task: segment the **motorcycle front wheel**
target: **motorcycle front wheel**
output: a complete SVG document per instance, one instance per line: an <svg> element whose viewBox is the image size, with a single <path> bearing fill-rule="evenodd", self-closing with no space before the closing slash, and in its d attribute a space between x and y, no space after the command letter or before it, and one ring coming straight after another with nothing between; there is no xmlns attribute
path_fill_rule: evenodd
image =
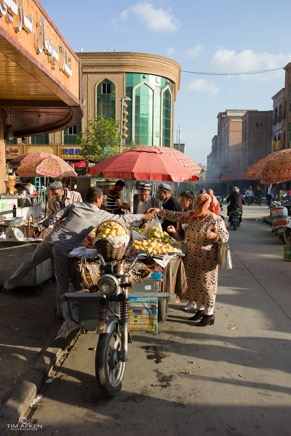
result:
<svg viewBox="0 0 291 436"><path fill-rule="evenodd" d="M126 362L122 362L120 359L121 353L121 334L116 330L110 333L100 334L96 351L95 365L96 379L98 388L103 396L112 398L121 390L123 377L124 377Z"/></svg>

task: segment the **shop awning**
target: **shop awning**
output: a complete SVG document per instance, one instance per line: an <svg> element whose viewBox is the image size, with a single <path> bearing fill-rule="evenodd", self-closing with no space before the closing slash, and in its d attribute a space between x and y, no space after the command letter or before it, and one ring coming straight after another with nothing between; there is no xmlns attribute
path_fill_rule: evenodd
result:
<svg viewBox="0 0 291 436"><path fill-rule="evenodd" d="M82 119L82 113L80 97L80 61L38 2L29 1L23 3L22 7L16 7L18 2L11 2L9 7L0 9L0 107L4 114L5 139L15 136L19 137L59 130L76 124Z"/></svg>

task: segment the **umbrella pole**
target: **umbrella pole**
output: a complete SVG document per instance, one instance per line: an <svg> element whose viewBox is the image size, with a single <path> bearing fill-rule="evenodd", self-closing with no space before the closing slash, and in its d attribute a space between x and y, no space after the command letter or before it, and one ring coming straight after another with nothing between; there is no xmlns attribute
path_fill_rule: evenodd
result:
<svg viewBox="0 0 291 436"><path fill-rule="evenodd" d="M47 190L49 182L49 178L45 177L44 180L44 185L46 186L45 195L45 202L44 213L44 217L46 217L47 205Z"/></svg>

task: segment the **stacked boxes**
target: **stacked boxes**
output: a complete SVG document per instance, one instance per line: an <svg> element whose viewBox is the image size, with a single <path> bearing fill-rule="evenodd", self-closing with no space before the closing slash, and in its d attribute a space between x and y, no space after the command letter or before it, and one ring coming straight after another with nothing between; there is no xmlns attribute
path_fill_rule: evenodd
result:
<svg viewBox="0 0 291 436"><path fill-rule="evenodd" d="M158 334L158 298L141 297L137 297L129 296L130 310L129 331L143 331L154 334Z"/></svg>

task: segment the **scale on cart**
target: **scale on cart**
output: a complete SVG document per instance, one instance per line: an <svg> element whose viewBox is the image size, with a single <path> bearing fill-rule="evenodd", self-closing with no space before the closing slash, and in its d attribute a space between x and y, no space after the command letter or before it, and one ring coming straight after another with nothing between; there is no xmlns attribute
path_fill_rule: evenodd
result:
<svg viewBox="0 0 291 436"><path fill-rule="evenodd" d="M25 237L22 231L16 226L19 225L22 221L22 217L14 217L12 218L4 218L4 222L7 227L6 232L6 241L24 241Z"/></svg>

